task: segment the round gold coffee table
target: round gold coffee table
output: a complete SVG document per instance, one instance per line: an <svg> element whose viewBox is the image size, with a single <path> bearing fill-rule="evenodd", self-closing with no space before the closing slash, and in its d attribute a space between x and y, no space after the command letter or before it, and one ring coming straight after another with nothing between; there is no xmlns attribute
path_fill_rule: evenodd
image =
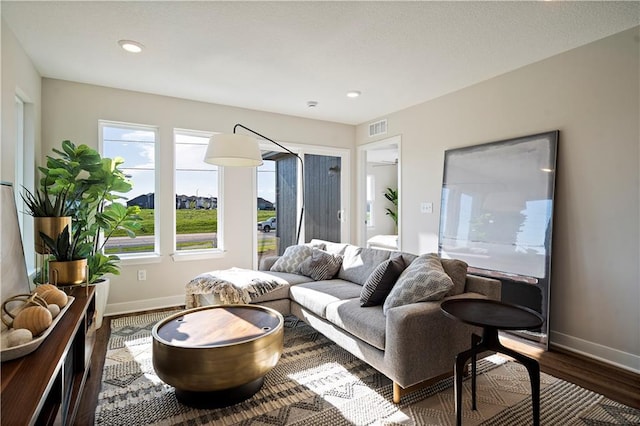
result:
<svg viewBox="0 0 640 426"><path fill-rule="evenodd" d="M265 374L277 364L283 349L283 316L275 310L257 305L215 305L187 310L171 316L157 323L153 329L152 357L154 369L161 380L175 387L178 400L188 405L198 407L221 407L235 404L255 394L262 386Z"/></svg>

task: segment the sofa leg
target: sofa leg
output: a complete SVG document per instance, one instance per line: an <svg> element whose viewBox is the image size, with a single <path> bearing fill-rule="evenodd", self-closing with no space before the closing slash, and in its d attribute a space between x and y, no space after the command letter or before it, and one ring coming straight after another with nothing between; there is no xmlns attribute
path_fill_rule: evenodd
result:
<svg viewBox="0 0 640 426"><path fill-rule="evenodd" d="M399 404L402 396L418 390L421 390L453 375L453 372L448 372L432 378L404 388L397 383L393 381L393 401L395 404ZM468 372L468 364L466 368Z"/></svg>
<svg viewBox="0 0 640 426"><path fill-rule="evenodd" d="M395 404L399 404L402 396L403 390L401 386L395 382L393 382L393 401Z"/></svg>

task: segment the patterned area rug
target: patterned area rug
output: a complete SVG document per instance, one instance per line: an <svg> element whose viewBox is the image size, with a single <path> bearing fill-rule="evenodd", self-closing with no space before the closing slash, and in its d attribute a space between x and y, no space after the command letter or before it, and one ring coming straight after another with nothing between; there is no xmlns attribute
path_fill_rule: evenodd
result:
<svg viewBox="0 0 640 426"><path fill-rule="evenodd" d="M102 385L95 417L96 425L200 425L204 424L231 425L455 425L455 417L452 379L446 379L430 387L406 396L398 406L392 402L392 385L389 379L336 345L295 317L285 318L284 352L278 364L266 377L263 388L250 399L230 407L208 410L190 408L177 401L173 388L159 380L152 367L151 330L155 323L173 312L162 312L119 318L111 322L112 332L107 349ZM526 370L519 364L494 355L478 362L478 411L471 410L470 381L464 382L463 425L527 425L532 424L529 381ZM640 411L617 403L604 397L543 373L541 377L541 425L640 425Z"/></svg>

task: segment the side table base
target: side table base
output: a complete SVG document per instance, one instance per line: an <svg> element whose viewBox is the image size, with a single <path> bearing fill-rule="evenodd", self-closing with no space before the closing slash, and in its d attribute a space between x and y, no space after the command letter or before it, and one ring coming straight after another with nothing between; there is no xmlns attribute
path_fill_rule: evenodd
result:
<svg viewBox="0 0 640 426"><path fill-rule="evenodd" d="M264 381L264 376L251 382L236 387L214 391L205 391L201 392L195 391L188 391L175 389L176 396L179 402L194 408L221 408L236 404L249 398L259 391L262 386Z"/></svg>
<svg viewBox="0 0 640 426"><path fill-rule="evenodd" d="M472 345L471 349L460 353L456 356L455 363L455 377L454 384L455 390L456 424L462 426L462 384L463 372L467 362L471 357L472 361L472 408L476 410L476 357L478 353L486 351L493 351L507 355L515 359L526 367L530 378L532 399L533 422L534 426L539 426L540 422L540 368L537 361L502 345L499 340L497 329L492 327L484 327L482 338L474 334L472 336Z"/></svg>

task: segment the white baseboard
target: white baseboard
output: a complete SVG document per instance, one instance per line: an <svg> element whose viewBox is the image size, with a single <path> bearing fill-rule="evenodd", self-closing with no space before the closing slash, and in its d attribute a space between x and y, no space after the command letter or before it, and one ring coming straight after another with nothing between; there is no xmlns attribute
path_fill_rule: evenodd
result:
<svg viewBox="0 0 640 426"><path fill-rule="evenodd" d="M615 349L606 346L554 331L550 331L550 344L606 363L640 374L640 356Z"/></svg>
<svg viewBox="0 0 640 426"><path fill-rule="evenodd" d="M184 293L180 295L163 297L159 298L139 300L128 302L108 304L105 310L105 316L110 316L157 309L180 306L185 304L185 298Z"/></svg>

